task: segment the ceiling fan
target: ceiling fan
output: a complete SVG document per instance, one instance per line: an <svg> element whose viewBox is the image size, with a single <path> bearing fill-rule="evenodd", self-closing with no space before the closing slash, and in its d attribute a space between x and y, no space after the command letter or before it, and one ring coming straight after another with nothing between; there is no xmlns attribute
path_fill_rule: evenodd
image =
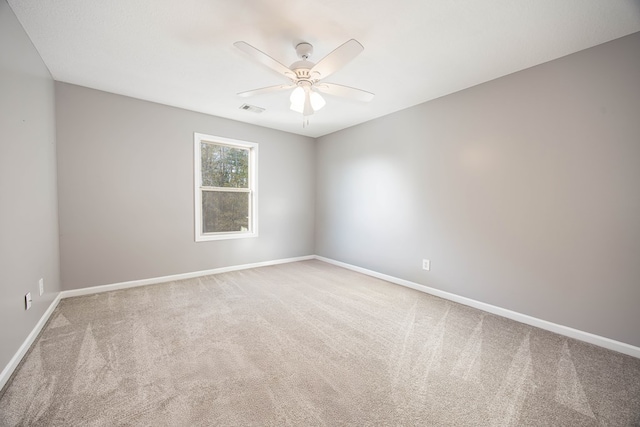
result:
<svg viewBox="0 0 640 427"><path fill-rule="evenodd" d="M256 48L243 41L234 42L234 46L250 56L255 60L278 73L289 81L289 83L262 88L238 93L239 96L247 97L281 90L294 89L290 96L292 110L303 114L303 126L308 125L308 117L323 107L326 102L319 92L331 95L367 102L371 101L375 97L373 93L350 87L322 81L353 59L365 49L356 39L351 39L340 46L316 63L309 61L313 51L313 46L307 42L300 43L295 47L297 55L300 59L288 67Z"/></svg>

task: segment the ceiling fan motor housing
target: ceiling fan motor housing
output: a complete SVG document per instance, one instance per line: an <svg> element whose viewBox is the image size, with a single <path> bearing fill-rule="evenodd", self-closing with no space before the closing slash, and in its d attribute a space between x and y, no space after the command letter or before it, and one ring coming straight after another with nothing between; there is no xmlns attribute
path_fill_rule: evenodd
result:
<svg viewBox="0 0 640 427"><path fill-rule="evenodd" d="M291 70L295 73L297 80L311 80L311 75L310 71L314 64L308 61L298 61L291 65Z"/></svg>

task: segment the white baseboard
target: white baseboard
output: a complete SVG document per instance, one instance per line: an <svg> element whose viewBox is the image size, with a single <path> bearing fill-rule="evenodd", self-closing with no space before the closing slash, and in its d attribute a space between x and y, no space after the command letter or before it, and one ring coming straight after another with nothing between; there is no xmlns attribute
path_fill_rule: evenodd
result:
<svg viewBox="0 0 640 427"><path fill-rule="evenodd" d="M7 365L4 368L0 374L0 390L3 388L37 337L53 312L57 306L61 298L59 292L58 294L44 313L36 325Z"/></svg>
<svg viewBox="0 0 640 427"><path fill-rule="evenodd" d="M625 354L635 357L640 359L640 348L632 345L597 335L554 323L510 310L461 296L402 279L359 267L342 262L316 255L315 259L387 281L465 305L536 327Z"/></svg>
<svg viewBox="0 0 640 427"><path fill-rule="evenodd" d="M228 272L287 263L315 259L314 255L282 259L255 263L232 266L179 274L117 283L64 291L61 292L61 298L66 298L105 292L124 289L147 285L164 283L174 281Z"/></svg>

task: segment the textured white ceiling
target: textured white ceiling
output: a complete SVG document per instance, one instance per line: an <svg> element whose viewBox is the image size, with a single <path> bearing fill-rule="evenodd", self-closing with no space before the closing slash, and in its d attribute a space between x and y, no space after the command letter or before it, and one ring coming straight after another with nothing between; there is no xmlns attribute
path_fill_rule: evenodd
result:
<svg viewBox="0 0 640 427"><path fill-rule="evenodd" d="M630 34L640 30L640 1L631 0L241 0L7 0L56 80L134 97L313 137L317 137ZM293 46L302 41L312 43L315 51L311 60L315 62L351 37L365 45L364 53L326 80L374 92L377 97L368 104L326 96L327 106L312 116L310 125L303 129L301 115L288 109L288 92L279 92L246 99L236 96L237 92L283 83L280 78L233 47L234 42L242 39L287 65L297 60ZM257 114L238 109L245 102L264 108L265 112Z"/></svg>

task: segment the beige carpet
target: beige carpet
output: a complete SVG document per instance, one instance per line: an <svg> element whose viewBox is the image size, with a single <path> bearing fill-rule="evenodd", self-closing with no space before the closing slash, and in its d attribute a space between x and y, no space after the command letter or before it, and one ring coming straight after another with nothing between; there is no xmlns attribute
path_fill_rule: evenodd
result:
<svg viewBox="0 0 640 427"><path fill-rule="evenodd" d="M317 261L305 261L63 300L0 398L0 425L127 425L332 426L345 425L508 426L623 426L640 425L640 360L626 356Z"/></svg>

